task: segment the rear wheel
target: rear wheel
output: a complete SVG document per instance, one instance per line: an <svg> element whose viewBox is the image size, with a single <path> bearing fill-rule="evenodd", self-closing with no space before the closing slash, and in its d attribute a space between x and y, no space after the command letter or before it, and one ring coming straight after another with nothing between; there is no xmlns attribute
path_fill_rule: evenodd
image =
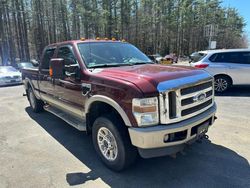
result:
<svg viewBox="0 0 250 188"><path fill-rule="evenodd" d="M216 92L218 93L222 93L226 91L230 88L232 83L231 84L231 80L228 77L224 76L216 76L215 79L214 87Z"/></svg>
<svg viewBox="0 0 250 188"><path fill-rule="evenodd" d="M96 151L106 166L111 169L116 171L120 171L126 168L132 164L135 160L137 155L137 150L131 143L128 133L127 128L123 124L123 122L116 117L109 115L108 115L97 118L95 121L92 130L92 137L94 146Z"/></svg>
<svg viewBox="0 0 250 188"><path fill-rule="evenodd" d="M37 113L42 111L43 109L43 105L44 105L43 101L40 100L36 98L35 94L34 93L32 88L30 87L29 86L28 93L28 100L29 98L30 105L33 111Z"/></svg>

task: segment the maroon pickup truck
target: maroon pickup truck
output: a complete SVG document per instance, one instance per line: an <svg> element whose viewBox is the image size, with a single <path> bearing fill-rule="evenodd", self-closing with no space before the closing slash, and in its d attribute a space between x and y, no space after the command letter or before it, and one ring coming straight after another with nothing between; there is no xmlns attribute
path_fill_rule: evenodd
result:
<svg viewBox="0 0 250 188"><path fill-rule="evenodd" d="M168 66L153 64L150 59L134 46L126 42L106 40L77 40L53 44L46 47L38 67L34 69L24 69L22 75L25 88L30 105L34 112L39 112L44 109L54 114L79 130L92 134L93 144L102 161L111 169L119 171L131 165L135 160L138 154L144 158L175 154L183 149L186 144L191 143L204 135L215 120L216 105L214 101L213 78L205 71L183 66Z"/></svg>

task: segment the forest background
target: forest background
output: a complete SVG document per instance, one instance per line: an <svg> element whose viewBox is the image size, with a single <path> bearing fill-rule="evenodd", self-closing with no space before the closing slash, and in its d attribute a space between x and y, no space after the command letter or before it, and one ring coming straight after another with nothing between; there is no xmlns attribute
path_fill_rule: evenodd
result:
<svg viewBox="0 0 250 188"><path fill-rule="evenodd" d="M247 36L244 32L245 21L239 14L237 9L229 7L223 8L220 0L0 0L0 63L4 64L9 61L14 65L17 59L20 61L30 61L30 59L39 59L43 49L46 45L60 41L83 38L93 39L97 37L104 38L115 38L119 40L124 39L133 44L147 54L153 54L158 53L165 55L174 52L180 56L187 56L194 51L207 49L209 45L209 39L217 41L217 48L242 48L248 46ZM211 26L215 28L213 36L209 37L206 33L207 28Z"/></svg>

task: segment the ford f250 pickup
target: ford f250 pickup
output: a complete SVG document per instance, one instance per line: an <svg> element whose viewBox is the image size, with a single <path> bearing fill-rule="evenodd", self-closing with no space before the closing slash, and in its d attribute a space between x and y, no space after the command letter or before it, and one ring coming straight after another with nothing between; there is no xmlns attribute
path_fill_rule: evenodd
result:
<svg viewBox="0 0 250 188"><path fill-rule="evenodd" d="M174 154L182 150L186 144L191 143L204 135L215 120L216 105L214 101L214 79L205 71L183 66L163 65L153 64L149 58L134 46L124 41L100 40L87 40L83 39L52 44L45 48L39 65L35 68L27 68L22 71L22 76L28 100L33 111L38 112L45 110L54 114L81 131L85 131L92 136L94 148L106 166L117 171L124 169L134 162L138 154L144 158L148 158Z"/></svg>

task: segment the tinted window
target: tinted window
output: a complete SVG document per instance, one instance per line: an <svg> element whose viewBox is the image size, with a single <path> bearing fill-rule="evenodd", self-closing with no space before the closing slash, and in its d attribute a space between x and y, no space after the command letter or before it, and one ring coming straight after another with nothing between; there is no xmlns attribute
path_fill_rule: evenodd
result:
<svg viewBox="0 0 250 188"><path fill-rule="evenodd" d="M61 47L60 49L59 47L58 54L58 58L63 58L66 65L72 64L76 64L77 63L74 55L72 51L69 47Z"/></svg>
<svg viewBox="0 0 250 188"><path fill-rule="evenodd" d="M54 54L55 48L51 49L53 48L49 49L47 49L44 54L43 59L43 61L41 67L43 69L49 69L49 63Z"/></svg>
<svg viewBox="0 0 250 188"><path fill-rule="evenodd" d="M209 57L209 59L211 62L215 62L218 55L219 54L213 54L213 55Z"/></svg>
<svg viewBox="0 0 250 188"><path fill-rule="evenodd" d="M246 64L250 64L250 52L223 52L225 53L220 53L214 54L208 59L212 62L220 62L227 63L225 62L231 63Z"/></svg>
<svg viewBox="0 0 250 188"><path fill-rule="evenodd" d="M242 52L241 55L241 60L242 58L241 63L246 64L250 64L250 52Z"/></svg>
<svg viewBox="0 0 250 188"><path fill-rule="evenodd" d="M208 59L212 62L222 62L227 63L225 62L232 63L239 63L240 61L240 53L238 52L225 52L223 53L218 53L213 55Z"/></svg>

